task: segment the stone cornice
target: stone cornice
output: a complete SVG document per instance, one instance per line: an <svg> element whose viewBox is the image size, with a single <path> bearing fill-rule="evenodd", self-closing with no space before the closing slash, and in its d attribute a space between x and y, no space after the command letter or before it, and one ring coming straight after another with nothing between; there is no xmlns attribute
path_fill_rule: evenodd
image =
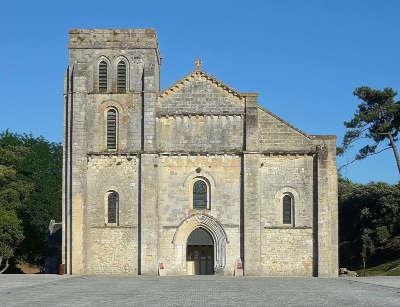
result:
<svg viewBox="0 0 400 307"><path fill-rule="evenodd" d="M312 229L312 227L310 226L287 226L281 225L283 226L265 226L262 228L267 229L277 229L286 230L297 229L295 230L302 229Z"/></svg>
<svg viewBox="0 0 400 307"><path fill-rule="evenodd" d="M267 156L312 156L319 153L317 150L281 150L259 151L245 151L237 149L230 149L232 150L210 151L146 151L112 151L90 152L87 153L87 156L135 156L143 154L157 154L161 156L205 156L226 155L230 155L257 154Z"/></svg>
<svg viewBox="0 0 400 307"><path fill-rule="evenodd" d="M202 112L204 113L198 112L173 112L175 113L169 112L162 112L160 111L155 113L157 118L170 117L193 117L214 116L244 116L245 112L231 112L227 113L221 112Z"/></svg>
<svg viewBox="0 0 400 307"><path fill-rule="evenodd" d="M159 54L158 42L156 32L152 29L73 29L69 31L69 43L68 45L69 49L147 49L153 49L157 50L157 54Z"/></svg>

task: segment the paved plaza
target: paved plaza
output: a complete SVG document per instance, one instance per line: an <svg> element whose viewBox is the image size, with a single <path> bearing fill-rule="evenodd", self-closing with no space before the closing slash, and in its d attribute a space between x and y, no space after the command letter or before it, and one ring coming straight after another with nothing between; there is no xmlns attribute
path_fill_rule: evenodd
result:
<svg viewBox="0 0 400 307"><path fill-rule="evenodd" d="M25 275L0 275L0 306L99 306L103 305L112 306L130 305L141 306L241 306L378 306L400 306L400 277L378 277L346 279L342 278L331 279L319 278L312 278L248 277L240 278L213 276L163 277L91 276Z"/></svg>

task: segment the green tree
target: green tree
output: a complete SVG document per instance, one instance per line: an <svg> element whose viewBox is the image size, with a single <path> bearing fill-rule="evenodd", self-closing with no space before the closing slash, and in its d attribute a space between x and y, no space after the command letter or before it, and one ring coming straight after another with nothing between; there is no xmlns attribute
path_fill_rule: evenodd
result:
<svg viewBox="0 0 400 307"><path fill-rule="evenodd" d="M43 138L35 138L31 136L26 136L22 138L24 145L31 149L24 162L23 167L23 174L33 183L34 187L29 199L24 203L19 215L23 222L26 240L23 241L20 247L20 253L25 261L41 265L43 263L47 248L47 233L50 220L61 221L61 215L62 170L62 146L58 143L49 142Z"/></svg>
<svg viewBox="0 0 400 307"><path fill-rule="evenodd" d="M369 156L377 154L390 148L393 150L400 174L400 158L396 144L400 128L400 101L395 101L395 97L397 96L397 92L390 88L385 88L381 90L372 89L368 87L359 87L352 93L362 100L357 109L352 119L344 123L347 130L343 140L342 148L339 148L338 153L342 154L348 150L355 142L362 140L368 142L358 152L352 161L342 166L343 167L355 161L363 159Z"/></svg>
<svg viewBox="0 0 400 307"><path fill-rule="evenodd" d="M51 219L61 220L61 185L62 163L62 148L60 144L49 142L41 137L36 138L31 135L20 135L6 131L0 134L0 165L13 170L15 179L6 178L7 186L18 187L17 192L9 188L5 187L0 191L0 200L5 199L4 203L10 204L14 202L19 204L13 208L22 226L25 239L20 243L17 249L15 249L14 256L23 261L41 265L43 263L46 252L47 230L49 223ZM15 200L19 197L19 201Z"/></svg>
<svg viewBox="0 0 400 307"><path fill-rule="evenodd" d="M0 205L0 274L7 270L9 266L9 259L13 257L15 250L19 244L23 239L23 229L20 221L14 211L7 210Z"/></svg>
<svg viewBox="0 0 400 307"><path fill-rule="evenodd" d="M15 166L21 163L27 155L29 150L23 146L17 145L12 145L8 146L0 146L0 268L0 273L3 273L8 268L10 259L14 257L15 252L23 238L23 230L21 220L18 218L17 213L23 203L28 197L32 189L32 185L21 175L17 171Z"/></svg>
<svg viewBox="0 0 400 307"><path fill-rule="evenodd" d="M347 179L339 179L339 231L340 253L340 262L342 266L359 266L363 261L374 262L380 258L388 256L397 256L394 251L388 249L400 234L400 184L393 185L382 183L356 184Z"/></svg>

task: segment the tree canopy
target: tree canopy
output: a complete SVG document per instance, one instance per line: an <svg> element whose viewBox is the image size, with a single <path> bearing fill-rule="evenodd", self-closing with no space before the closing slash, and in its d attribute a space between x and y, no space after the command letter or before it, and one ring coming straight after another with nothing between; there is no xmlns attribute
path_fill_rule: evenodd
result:
<svg viewBox="0 0 400 307"><path fill-rule="evenodd" d="M390 148L392 148L394 152L399 171L400 173L400 158L397 149L396 142L398 138L400 127L400 101L396 101L397 92L390 88L385 88L381 90L372 89L364 86L355 89L353 94L359 98L361 102L352 118L344 123L347 130L344 137L342 147L338 149L338 154L342 154L358 141L363 140L365 143L358 151L353 160L344 165L347 165L353 162L381 152Z"/></svg>
<svg viewBox="0 0 400 307"><path fill-rule="evenodd" d="M390 257L400 257L400 184L391 185L386 183L382 183L356 184L346 179L339 179L339 230L340 252L340 266L356 267L361 264L361 260L364 256L370 263Z"/></svg>
<svg viewBox="0 0 400 307"><path fill-rule="evenodd" d="M20 135L6 131L0 134L0 244L0 256L4 262L13 257L20 260L36 264L42 264L46 253L47 227L51 219L60 220L61 216L61 185L62 163L62 145L50 142L41 137L35 137L26 134Z"/></svg>

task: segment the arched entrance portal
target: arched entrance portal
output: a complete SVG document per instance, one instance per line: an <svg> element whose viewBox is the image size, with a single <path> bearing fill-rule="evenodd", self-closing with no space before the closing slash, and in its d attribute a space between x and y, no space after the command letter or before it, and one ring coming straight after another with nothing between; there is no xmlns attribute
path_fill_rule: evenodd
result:
<svg viewBox="0 0 400 307"><path fill-rule="evenodd" d="M195 214L190 216L182 221L177 228L172 241L175 251L175 267L178 275L181 273L191 275L196 273L188 268L187 253L189 236L198 229L206 231L207 235L211 237L213 244L213 264L214 268L213 272L221 273L225 269L226 261L226 245L229 243L225 232L219 221L210 215L202 214Z"/></svg>
<svg viewBox="0 0 400 307"><path fill-rule="evenodd" d="M186 256L187 254L188 273L196 275L210 275L214 274L214 242L212 237L208 231L203 228L199 227L192 231L187 240L187 249Z"/></svg>

